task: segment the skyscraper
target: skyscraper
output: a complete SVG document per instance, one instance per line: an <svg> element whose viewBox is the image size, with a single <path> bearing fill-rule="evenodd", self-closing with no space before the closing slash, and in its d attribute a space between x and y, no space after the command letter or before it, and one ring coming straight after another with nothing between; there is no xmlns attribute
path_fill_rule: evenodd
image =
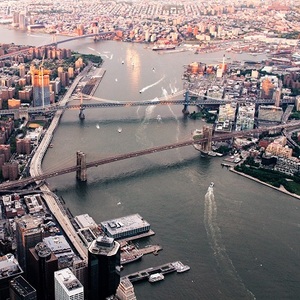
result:
<svg viewBox="0 0 300 300"><path fill-rule="evenodd" d="M28 281L35 287L37 291L37 295L39 300L54 300L54 272L58 270L58 262L57 258L47 245L43 242L39 242L34 248L30 248L29 251L30 252L28 260L29 261L28 268Z"/></svg>
<svg viewBox="0 0 300 300"><path fill-rule="evenodd" d="M17 277L10 281L10 300L36 300L37 298L36 290L21 276L17 276Z"/></svg>
<svg viewBox="0 0 300 300"><path fill-rule="evenodd" d="M120 244L112 238L104 236L100 236L92 242L88 250L88 300L104 300L105 298L115 294L118 286L120 282Z"/></svg>
<svg viewBox="0 0 300 300"><path fill-rule="evenodd" d="M31 68L32 81L33 89L33 106L37 107L38 106L42 106L51 104L50 103L50 86L49 88L50 80L50 71L41 66L39 70Z"/></svg>
<svg viewBox="0 0 300 300"><path fill-rule="evenodd" d="M43 221L42 219L28 215L26 215L16 221L16 229L17 251L17 258L21 267L26 275L29 250L30 248L34 247L37 243L42 241L42 231L40 227Z"/></svg>
<svg viewBox="0 0 300 300"><path fill-rule="evenodd" d="M84 290L82 285L69 268L67 268L55 272L54 274L55 282L55 299L58 300L84 300Z"/></svg>

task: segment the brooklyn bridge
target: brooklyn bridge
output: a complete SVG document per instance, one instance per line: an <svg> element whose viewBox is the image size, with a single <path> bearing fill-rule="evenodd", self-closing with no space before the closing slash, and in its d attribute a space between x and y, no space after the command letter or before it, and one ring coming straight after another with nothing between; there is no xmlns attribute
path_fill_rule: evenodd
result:
<svg viewBox="0 0 300 300"><path fill-rule="evenodd" d="M250 136L266 132L271 132L280 131L284 129L288 130L292 130L300 127L300 121L294 121L289 123L249 130L247 131L238 131L214 135L211 130L207 131L203 130L203 137L196 140L192 139L176 143L154 147L142 150L108 157L90 162L86 162L86 154L79 151L77 153L77 164L69 167L63 167L54 171L42 173L41 175L34 176L14 181L7 182L0 184L0 191L5 191L20 188L24 188L30 184L42 182L47 179L53 177L69 173L76 172L76 177L78 180L85 181L87 180L87 168L96 167L106 164L115 163L122 160L131 159L136 157L178 148L189 146L196 144L200 145L200 148L205 152L210 151L212 142L218 141L231 140L232 138Z"/></svg>

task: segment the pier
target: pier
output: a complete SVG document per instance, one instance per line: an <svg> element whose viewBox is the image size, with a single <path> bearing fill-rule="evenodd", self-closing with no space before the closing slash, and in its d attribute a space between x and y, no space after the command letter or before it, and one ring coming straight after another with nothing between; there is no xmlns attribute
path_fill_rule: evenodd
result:
<svg viewBox="0 0 300 300"><path fill-rule="evenodd" d="M164 275L176 272L181 273L189 270L191 268L188 266L183 264L179 261L174 261L176 262L167 263L163 265L155 267L151 267L144 270L133 273L123 277L121 278L124 279L126 278L129 279L131 283L139 282L140 281L149 279L150 275L157 273L160 273Z"/></svg>
<svg viewBox="0 0 300 300"><path fill-rule="evenodd" d="M150 229L150 230L144 233L143 233L136 235L128 237L121 239L118 240L119 244L120 242L121 247L127 243L127 242L137 240L143 238L144 238L155 235L155 232L154 231Z"/></svg>
<svg viewBox="0 0 300 300"><path fill-rule="evenodd" d="M152 253L157 256L158 252L159 251L163 248L159 245L149 245L143 248L138 248L134 245L132 244L130 245L123 245L121 249L121 263L122 265L136 261L142 258L142 256L148 254Z"/></svg>

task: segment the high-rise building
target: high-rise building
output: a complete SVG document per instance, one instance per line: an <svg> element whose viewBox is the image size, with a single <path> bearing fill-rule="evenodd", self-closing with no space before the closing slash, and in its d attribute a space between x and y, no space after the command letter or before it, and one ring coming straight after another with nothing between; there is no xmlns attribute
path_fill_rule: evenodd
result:
<svg viewBox="0 0 300 300"><path fill-rule="evenodd" d="M17 258L21 267L26 274L27 269L27 265L29 253L29 249L33 247L38 243L42 241L42 231L40 226L44 221L40 218L34 217L28 214L22 217L16 221L16 229L17 251Z"/></svg>
<svg viewBox="0 0 300 300"><path fill-rule="evenodd" d="M64 71L61 73L59 73L59 80L60 78L61 85L65 87L69 85L69 76L68 72Z"/></svg>
<svg viewBox="0 0 300 300"><path fill-rule="evenodd" d="M69 268L67 268L55 272L54 274L55 284L55 299L58 300L84 300L84 289L81 283L80 282L71 271Z"/></svg>
<svg viewBox="0 0 300 300"><path fill-rule="evenodd" d="M50 249L44 242L40 242L33 248L29 248L28 269L28 281L35 287L37 291L37 295L39 300L54 300L54 272L58 270L58 260L54 253Z"/></svg>
<svg viewBox="0 0 300 300"><path fill-rule="evenodd" d="M100 236L92 242L88 250L88 300L104 300L110 296L115 295L117 288L120 282L120 244L112 238L104 236Z"/></svg>
<svg viewBox="0 0 300 300"><path fill-rule="evenodd" d="M10 145L4 144L0 144L0 152L2 155L3 153L5 157L5 161L8 162L10 160L11 154L11 149Z"/></svg>
<svg viewBox="0 0 300 300"><path fill-rule="evenodd" d="M21 276L17 276L12 281L11 279L9 287L10 293L10 300L36 300L37 298L36 290Z"/></svg>
<svg viewBox="0 0 300 300"><path fill-rule="evenodd" d="M125 279L122 279L118 287L117 291L117 295L118 299L123 300L136 300L136 298L133 285L132 284L128 278L123 278Z"/></svg>
<svg viewBox="0 0 300 300"><path fill-rule="evenodd" d="M5 180L17 180L19 176L19 163L16 161L12 162L7 162L3 164L1 169L2 171L2 175Z"/></svg>
<svg viewBox="0 0 300 300"><path fill-rule="evenodd" d="M50 80L50 70L45 69L42 65L39 69L39 70L31 68L32 81L33 91L33 106L37 107L38 106L50 105L50 90L49 86Z"/></svg>
<svg viewBox="0 0 300 300"><path fill-rule="evenodd" d="M1 273L0 280L0 298L1 300L5 300L9 298L9 282L14 278L22 274L24 272L23 271L20 267L18 262L12 254L7 254L7 255L0 257L0 267Z"/></svg>
<svg viewBox="0 0 300 300"><path fill-rule="evenodd" d="M74 257L72 267L70 267L71 270L77 279L80 281L84 288L84 290L87 290L88 286L87 282L88 278L88 269L87 262L78 257Z"/></svg>
<svg viewBox="0 0 300 300"><path fill-rule="evenodd" d="M281 90L280 88L276 88L275 93L273 95L275 101L274 105L277 107L280 107L281 94Z"/></svg>
<svg viewBox="0 0 300 300"><path fill-rule="evenodd" d="M19 75L20 77L24 77L25 75L26 70L25 69L25 65L24 64L20 64L19 69Z"/></svg>
<svg viewBox="0 0 300 300"><path fill-rule="evenodd" d="M16 150L17 154L25 154L29 155L31 152L31 143L30 139L27 138L19 139L17 137L16 142Z"/></svg>

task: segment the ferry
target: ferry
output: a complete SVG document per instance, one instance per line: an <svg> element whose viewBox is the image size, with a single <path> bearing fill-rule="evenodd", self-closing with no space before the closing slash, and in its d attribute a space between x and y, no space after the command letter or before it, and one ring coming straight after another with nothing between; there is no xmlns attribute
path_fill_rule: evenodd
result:
<svg viewBox="0 0 300 300"><path fill-rule="evenodd" d="M155 274L151 274L149 277L148 281L152 283L155 282L160 281L164 279L164 275L160 273L153 273Z"/></svg>

